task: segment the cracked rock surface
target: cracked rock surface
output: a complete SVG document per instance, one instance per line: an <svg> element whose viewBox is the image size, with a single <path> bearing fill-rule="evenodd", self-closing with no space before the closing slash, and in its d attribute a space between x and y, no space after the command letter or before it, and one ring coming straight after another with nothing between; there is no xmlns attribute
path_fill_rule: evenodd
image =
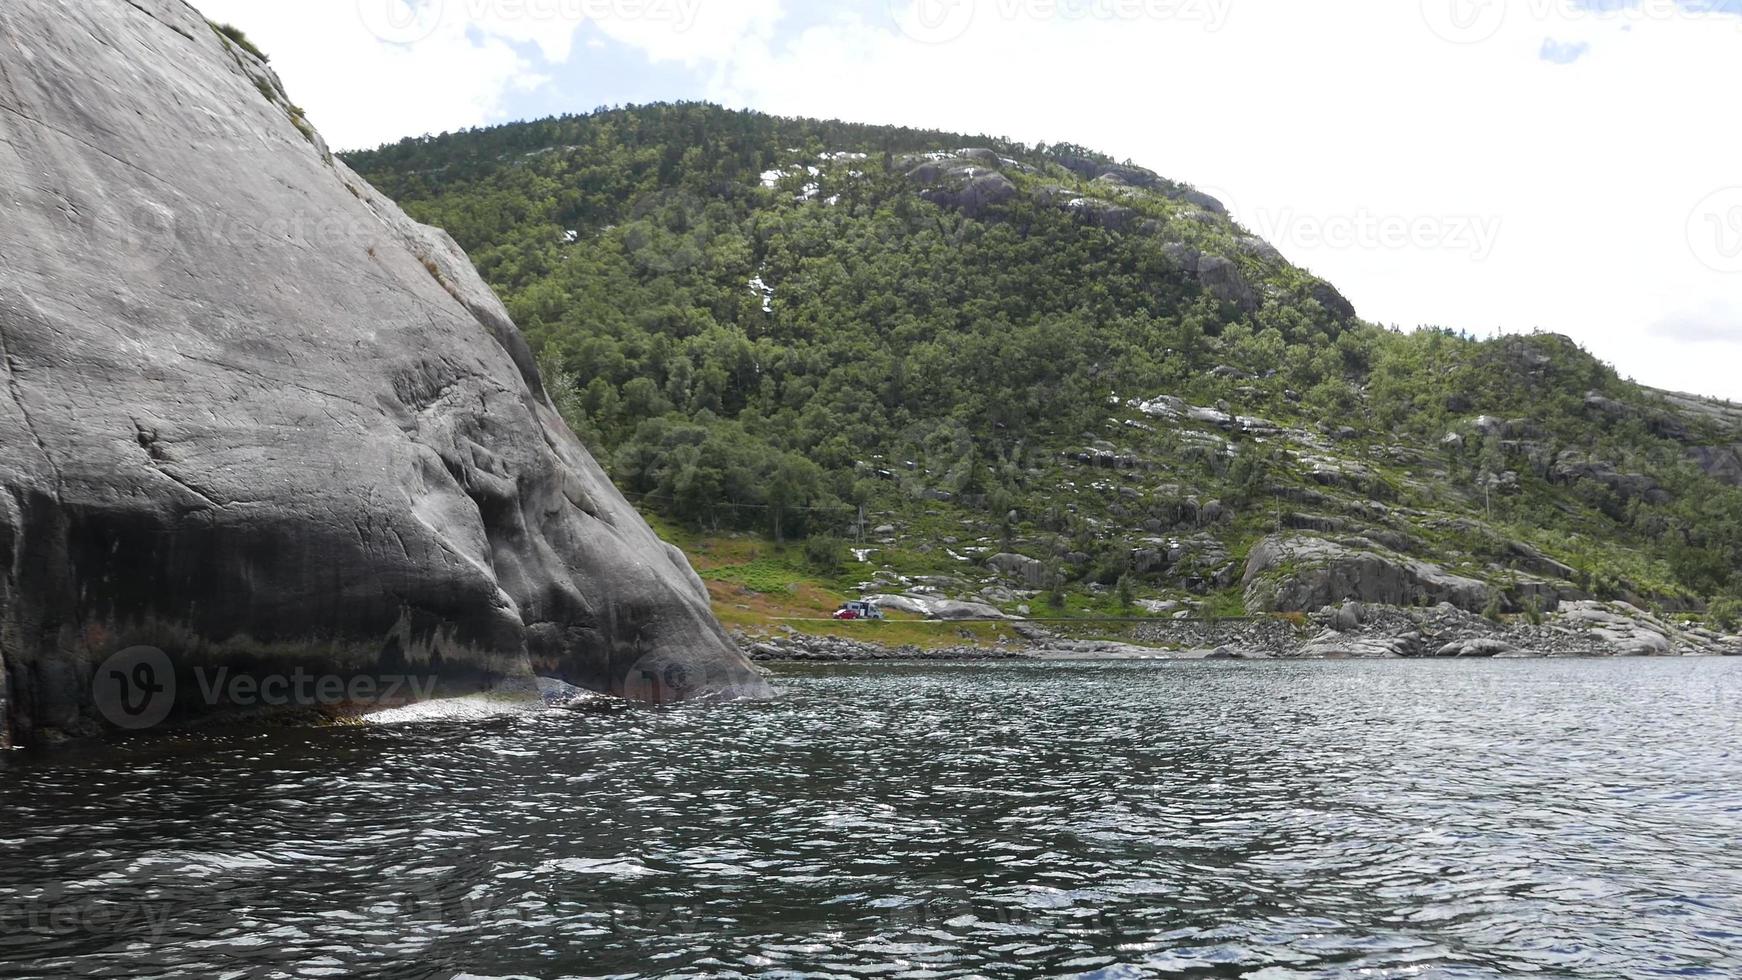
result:
<svg viewBox="0 0 1742 980"><path fill-rule="evenodd" d="M443 693L476 693L553 676L591 690L672 697L765 694L767 686L712 619L705 591L683 557L657 540L551 408L527 344L448 235L416 224L330 155L264 63L220 35L182 0L34 0L0 5L0 733L19 741L97 734L104 727L90 694L95 668L114 652L143 643L166 651L178 675L176 719L206 711L192 673L210 666L355 675L389 672L439 677Z"/></svg>

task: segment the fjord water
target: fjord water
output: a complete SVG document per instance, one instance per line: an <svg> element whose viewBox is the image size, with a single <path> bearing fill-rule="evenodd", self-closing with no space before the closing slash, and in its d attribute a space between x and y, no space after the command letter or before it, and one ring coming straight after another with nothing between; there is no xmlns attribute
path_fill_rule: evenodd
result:
<svg viewBox="0 0 1742 980"><path fill-rule="evenodd" d="M548 712L481 723L183 736L5 757L0 781L0 975L53 977L1086 976L1732 977L1742 974L1742 661L1602 661L1225 663L780 667L778 701L584 714Z"/></svg>

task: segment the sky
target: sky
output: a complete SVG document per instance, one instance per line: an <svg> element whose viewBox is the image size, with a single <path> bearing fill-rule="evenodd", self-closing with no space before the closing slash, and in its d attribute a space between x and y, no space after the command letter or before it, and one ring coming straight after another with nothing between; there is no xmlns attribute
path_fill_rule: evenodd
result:
<svg viewBox="0 0 1742 980"><path fill-rule="evenodd" d="M1733 101L1742 87L1742 0L903 0L194 0L210 18L242 27L271 57L292 95L335 148L364 148L410 136L629 103L693 99L764 111L1081 144L1195 185L1221 198L1241 223L1340 288L1370 322L1453 327L1481 336L1541 330L1568 334L1636 381L1742 400L1742 129Z"/></svg>

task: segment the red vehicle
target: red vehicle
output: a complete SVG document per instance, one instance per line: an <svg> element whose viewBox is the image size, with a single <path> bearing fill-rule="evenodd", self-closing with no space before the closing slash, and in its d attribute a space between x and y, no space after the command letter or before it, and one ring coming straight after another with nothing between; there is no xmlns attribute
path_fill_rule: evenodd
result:
<svg viewBox="0 0 1742 980"><path fill-rule="evenodd" d="M883 620L885 617L881 609L872 603L863 601L848 601L832 614L832 618L836 620Z"/></svg>

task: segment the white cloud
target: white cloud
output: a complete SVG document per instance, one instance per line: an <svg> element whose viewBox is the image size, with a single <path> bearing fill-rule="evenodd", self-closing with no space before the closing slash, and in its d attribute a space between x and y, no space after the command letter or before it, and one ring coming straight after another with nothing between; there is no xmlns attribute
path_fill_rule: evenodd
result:
<svg viewBox="0 0 1742 980"><path fill-rule="evenodd" d="M1706 344L1742 344L1742 305L1712 301L1694 309L1675 311L1661 318L1647 330L1652 336L1679 343Z"/></svg>
<svg viewBox="0 0 1742 980"><path fill-rule="evenodd" d="M960 7L932 6L943 44L898 33L916 11L894 0L897 16L811 30L786 47L731 62L710 97L766 110L1000 134L1032 142L1069 140L1127 158L1225 197L1237 217L1257 230L1284 229L1277 243L1291 258L1336 282L1370 320L1446 325L1475 331L1549 329L1573 336L1632 377L1663 386L1742 397L1742 376L1730 366L1647 329L1672 312L1742 297L1742 277L1689 237L1733 232L1742 251L1742 207L1713 192L1741 183L1732 166L1742 155L1742 132L1715 108L1742 61L1742 18L1645 4L1605 14L1576 7L1576 0L1516 0L1502 5L1453 0L1353 0L1327 5L1285 0L1232 0L1215 19L1214 0L1118 0L918 0L919 5L973 4L965 30ZM1540 60L1544 35L1593 46L1574 72ZM1362 227L1410 229L1401 247L1393 236L1361 234Z"/></svg>
<svg viewBox="0 0 1742 980"><path fill-rule="evenodd" d="M763 49L782 11L782 0L598 0L606 8L593 20L599 30L614 40L638 49L653 61L672 61L692 65L729 59L746 48Z"/></svg>
<svg viewBox="0 0 1742 980"><path fill-rule="evenodd" d="M1590 42L1564 42L1551 38L1544 40L1539 56L1544 60L1556 64L1573 64L1588 54L1591 49Z"/></svg>
<svg viewBox="0 0 1742 980"><path fill-rule="evenodd" d="M1742 133L1719 108L1742 60L1742 17L1702 12L1676 0L1591 5L1583 0L1113 0L854 0L837 8L805 6L803 33L780 35L781 0L438 0L440 18L397 7L409 27L430 34L412 45L385 43L363 28L358 6L405 0L204 0L208 14L246 28L273 56L293 93L337 146L357 146L502 118L516 90L539 86L574 49L576 29L590 21L589 44L601 37L711 81L691 96L779 112L1083 143L1198 185L1228 201L1235 215L1346 292L1368 319L1488 331L1540 328L1570 334L1628 374L1661 386L1742 397L1742 374L1672 324L1719 322L1742 303L1742 192L1733 161L1742 158ZM1590 52L1571 69L1543 61L1544 37ZM591 93L563 93L577 107L594 104Z"/></svg>
<svg viewBox="0 0 1742 980"><path fill-rule="evenodd" d="M433 19L428 8L389 7L399 0L200 0L199 7L211 20L238 25L270 56L293 99L303 106L331 144L338 148L368 147L403 137L478 125L498 115L510 93L544 84L546 76L509 42L537 43L546 51L567 51L549 26L497 22L473 30L450 10ZM392 43L377 33L392 35L396 26L411 43Z"/></svg>
<svg viewBox="0 0 1742 980"><path fill-rule="evenodd" d="M588 24L600 35L588 38L585 50L597 52L607 38L639 51L653 61L700 65L718 64L746 46L763 51L781 11L781 0L296 0L198 0L207 17L243 28L272 58L292 94L336 148L362 148L408 136L501 121L514 94L548 85L551 72L575 55L577 34Z"/></svg>

